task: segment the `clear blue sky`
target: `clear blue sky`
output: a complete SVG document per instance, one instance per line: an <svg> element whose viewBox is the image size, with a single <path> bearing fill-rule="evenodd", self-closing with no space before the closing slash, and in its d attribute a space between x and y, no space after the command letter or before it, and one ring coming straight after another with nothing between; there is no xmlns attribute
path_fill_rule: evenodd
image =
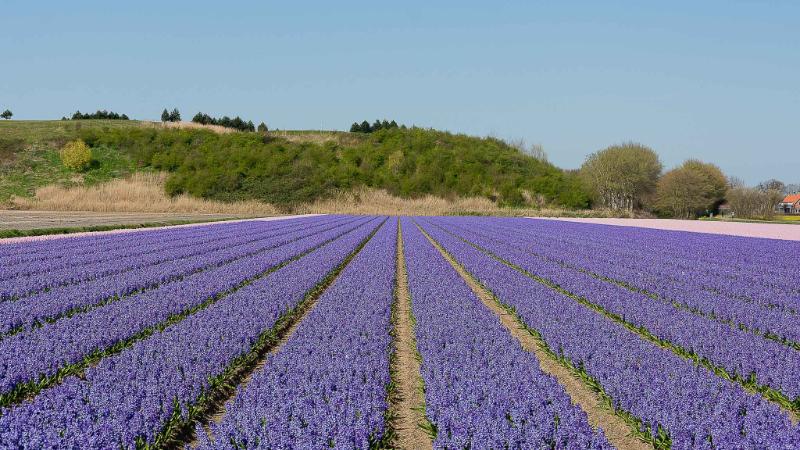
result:
<svg viewBox="0 0 800 450"><path fill-rule="evenodd" d="M800 182L800 1L738 1L426 2L418 1L386 2L202 2L64 2L4 0L0 5L0 108L11 108L18 119L59 118L76 110L110 109L140 119L157 119L163 107L178 107L186 120L199 110L215 115L237 115L284 129L347 129L354 120L389 118L405 123L477 135L493 135L543 144L552 162L567 168L578 167L588 153L620 141L635 140L655 148L668 168L692 157L717 163L728 173L754 183L773 176L788 182Z"/></svg>

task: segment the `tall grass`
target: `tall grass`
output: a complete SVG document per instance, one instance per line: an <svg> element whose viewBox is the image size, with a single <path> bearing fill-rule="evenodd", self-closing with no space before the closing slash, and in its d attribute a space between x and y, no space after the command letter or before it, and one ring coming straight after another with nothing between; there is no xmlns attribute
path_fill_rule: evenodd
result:
<svg viewBox="0 0 800 450"><path fill-rule="evenodd" d="M201 199L187 195L169 196L165 193L164 184L167 173L137 173L128 178L115 180L90 186L71 186L51 185L37 189L34 198L14 197L12 201L15 208L30 210L112 212L214 213L247 216L273 215L285 213L304 214L411 215L481 215L554 217L561 216L584 217L620 217L620 211L519 208L501 207L485 197L457 197L449 199L428 195L418 198L403 198L392 195L384 190L362 187L349 191L342 191L329 198L290 207L281 207L258 201L225 202ZM634 217L623 213L622 217Z"/></svg>
<svg viewBox="0 0 800 450"><path fill-rule="evenodd" d="M243 215L247 216L279 214L278 209L271 205L257 201L223 202L201 199L185 195L170 197L165 194L164 185L166 174L150 173L137 173L126 179L117 179L92 186L81 186L67 187L56 185L50 185L37 189L34 198L15 197L11 200L14 206L21 209L64 211L121 212L150 212L213 213Z"/></svg>

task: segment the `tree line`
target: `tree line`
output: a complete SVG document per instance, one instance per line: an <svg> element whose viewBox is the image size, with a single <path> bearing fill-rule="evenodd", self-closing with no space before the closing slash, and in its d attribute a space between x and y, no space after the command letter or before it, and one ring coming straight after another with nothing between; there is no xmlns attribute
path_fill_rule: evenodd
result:
<svg viewBox="0 0 800 450"><path fill-rule="evenodd" d="M751 188L733 178L728 178L717 165L691 159L664 173L662 164L657 154L651 148L635 143L624 143L609 147L589 155L578 172L580 177L591 196L592 206L625 211L646 211L665 217L690 218L718 214L721 206L727 203L733 213L739 217L756 218L770 218L775 212L775 206L788 191L788 187L778 180L770 180Z"/></svg>
<svg viewBox="0 0 800 450"><path fill-rule="evenodd" d="M350 132L366 133L370 133L384 129L394 129L399 128L406 129L406 125L399 126L395 120L389 121L385 120L375 120L372 125L366 120L360 123L356 122L353 123L350 128Z"/></svg>
<svg viewBox="0 0 800 450"><path fill-rule="evenodd" d="M100 119L105 120L129 120L129 117L125 114L119 114L115 112L111 111L103 110L99 110L94 113L81 113L78 109L69 119L65 116L62 117L61 120L96 120Z"/></svg>
<svg viewBox="0 0 800 450"><path fill-rule="evenodd" d="M181 122L181 116L179 110L175 107L171 112L165 107L161 114L161 122Z"/></svg>
<svg viewBox="0 0 800 450"><path fill-rule="evenodd" d="M216 125L239 130L239 131L252 132L256 131L253 121L248 121L246 122L238 116L231 119L230 117L226 116L219 118L215 118L199 111L192 119L193 122L205 125ZM261 122L256 129L260 132L267 132L268 128L264 122Z"/></svg>

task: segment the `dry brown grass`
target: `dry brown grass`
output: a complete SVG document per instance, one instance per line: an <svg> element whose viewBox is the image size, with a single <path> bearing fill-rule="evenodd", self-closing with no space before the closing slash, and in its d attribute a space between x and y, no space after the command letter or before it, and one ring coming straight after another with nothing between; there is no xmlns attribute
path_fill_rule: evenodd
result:
<svg viewBox="0 0 800 450"><path fill-rule="evenodd" d="M407 199L394 196L383 190L364 188L358 188L352 191L342 192L330 198L299 206L292 211L296 213L385 215L483 215L506 216L569 217L634 217L631 213L607 210L575 210L527 208L504 208L484 197L473 197L446 199L429 195L419 198Z"/></svg>
<svg viewBox="0 0 800 450"><path fill-rule="evenodd" d="M222 134L239 132L238 130L218 125L205 125L193 122L183 121L179 122L142 122L143 127L163 128L184 129L203 129Z"/></svg>
<svg viewBox="0 0 800 450"><path fill-rule="evenodd" d="M359 188L352 191L342 192L330 198L297 207L294 212L301 213L334 213L376 215L442 215L465 214L498 214L501 209L488 199L475 197L471 198L458 198L449 200L429 195L415 199L406 199L394 196L382 190L363 188Z"/></svg>
<svg viewBox="0 0 800 450"><path fill-rule="evenodd" d="M347 146L352 146L357 145L367 138L367 135L333 131L283 131L279 130L267 132L269 136L284 139L291 142L300 143L312 143L320 145L330 141L340 145Z"/></svg>
<svg viewBox="0 0 800 450"><path fill-rule="evenodd" d="M165 194L164 184L167 174L138 173L127 179L120 179L97 185L68 187L52 185L37 189L34 198L14 197L12 203L15 209L61 211L206 213L229 214L239 216L275 215L283 213L306 214L407 215L484 215L507 216L568 217L633 217L619 212L599 210L585 210L575 211L556 209L518 208L504 208L483 197L473 197L446 199L430 195L412 199L400 198L385 191L363 187L337 194L332 197L301 205L285 210L276 206L258 201L224 202L201 199L185 195L170 197Z"/></svg>
<svg viewBox="0 0 800 450"><path fill-rule="evenodd" d="M130 178L114 180L100 185L90 186L65 187L52 185L37 189L34 198L13 197L12 202L16 208L35 210L67 211L120 212L147 212L216 213L243 216L274 215L279 213L278 209L269 204L255 201L237 202L229 203L200 199L186 195L171 197L167 196L164 189L165 174L137 173Z"/></svg>

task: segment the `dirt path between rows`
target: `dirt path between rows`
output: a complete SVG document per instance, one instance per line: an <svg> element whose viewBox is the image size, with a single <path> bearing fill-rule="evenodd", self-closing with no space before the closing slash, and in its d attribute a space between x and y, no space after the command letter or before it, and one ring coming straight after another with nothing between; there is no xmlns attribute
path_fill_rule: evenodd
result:
<svg viewBox="0 0 800 450"><path fill-rule="evenodd" d="M545 351L546 344L526 330L522 324L498 302L492 294L484 288L448 253L420 227L420 230L454 268L478 297L498 318L511 335L519 341L523 349L534 354L538 359L540 367L543 372L556 378L558 382L562 385L574 404L580 407L587 414L589 423L594 429L601 428L609 442L617 448L625 450L652 450L652 446L644 442L634 435L630 427L623 419L612 412L604 403L602 399L567 368L551 355Z"/></svg>
<svg viewBox="0 0 800 450"><path fill-rule="evenodd" d="M425 402L422 379L420 373L421 366L415 340L411 302L405 261L401 227L398 225L396 306L393 319L395 344L395 356L392 369L392 377L396 385L396 392L390 406L390 414L393 419L393 426L396 433L394 447L412 450L433 448L431 438L421 426L427 421L424 411Z"/></svg>

